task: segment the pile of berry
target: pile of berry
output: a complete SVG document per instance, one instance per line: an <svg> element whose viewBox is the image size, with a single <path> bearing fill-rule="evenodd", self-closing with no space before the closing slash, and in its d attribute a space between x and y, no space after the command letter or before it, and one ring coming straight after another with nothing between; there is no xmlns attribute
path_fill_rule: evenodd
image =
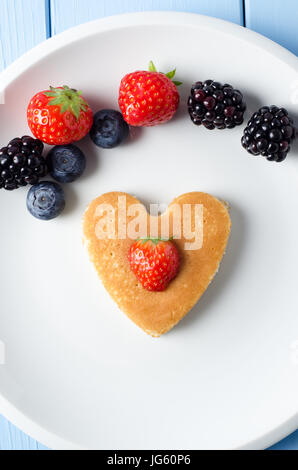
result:
<svg viewBox="0 0 298 470"><path fill-rule="evenodd" d="M90 131L90 138L99 148L110 149L122 144L129 136L129 125L140 126L150 126L163 123L171 119L177 110L179 102L179 94L176 87L181 83L174 80L175 70L166 74L158 73L151 61L149 72L137 72L126 75L121 82L119 93L119 103L122 113L116 110L108 109L101 110L94 114L80 92L67 86L57 87L39 92L30 100L27 110L28 127L36 138L28 136L11 140L8 145L0 150L0 188L11 191L28 184L33 185L27 196L27 208L32 215L41 220L49 220L58 216L65 208L65 198L63 188L57 183L71 183L82 175L86 166L86 158L82 151L73 143L83 139ZM45 159L43 155L44 143L53 146ZM44 177L49 173L56 182L47 181L39 182L40 178ZM139 91L143 87L146 100L140 98ZM138 80L138 89L134 86Z"/></svg>
<svg viewBox="0 0 298 470"><path fill-rule="evenodd" d="M0 150L0 188L11 191L27 185L32 185L27 198L27 207L31 214L42 220L49 220L60 214L65 206L64 193L58 183L71 183L82 175L86 166L86 159L84 153L73 143L80 140L88 134L96 146L106 149L111 149L125 142L129 135L129 125L147 127L162 124L172 119L177 110L180 98L177 87L182 83L174 80L176 69L165 74L157 71L154 64L150 62L148 71L138 71L128 74L121 80L118 101L121 112L110 109L103 109L94 114L89 105L80 92L67 86L58 87L39 92L30 100L27 111L28 125L35 138L28 136L11 140L8 145ZM188 100L188 112L193 123L197 126L203 125L207 130L220 129L231 129L243 123L246 106L242 92L231 85L209 80L194 82ZM296 133L293 120L285 109L274 106L264 106L250 118L241 141L242 145L250 154L263 156L271 161L282 162L286 157ZM53 146L45 158L43 155L44 143ZM47 181L40 182L49 172L55 183Z"/></svg>
<svg viewBox="0 0 298 470"><path fill-rule="evenodd" d="M89 133L94 144L105 149L111 149L123 143L129 137L129 125L147 127L162 124L172 119L178 108L180 98L177 87L182 83L174 80L176 69L164 74L157 71L154 64L150 62L149 71L139 71L127 74L121 81L118 101L121 112L110 109L103 109L94 114L80 92L67 86L53 88L37 93L30 101L27 111L28 125L35 138L28 136L11 140L8 145L0 150L0 188L11 191L28 184L32 185L27 195L27 209L35 217L41 220L50 220L61 214L65 207L65 194L59 183L70 183L78 179L84 172L86 165L86 156L74 143L82 139ZM192 122L197 126L203 125L207 130L220 129L230 129L243 124L246 105L242 93L231 85L210 80L194 82L188 100L188 111ZM270 161L280 162L285 160L296 133L293 120L285 109L274 106L263 106L250 119L241 140L242 146L251 154L264 156ZM163 291L179 271L180 258L177 248L171 240L147 239L137 241L130 247L129 260L131 269L145 289L153 291ZM45 143L52 146L45 159L43 155ZM49 173L54 181L39 181Z"/></svg>
<svg viewBox="0 0 298 470"><path fill-rule="evenodd" d="M246 105L241 92L228 84L224 84L211 80L207 80L204 82L199 81L193 84L191 90L191 94L188 99L188 109L190 117L193 123L198 126L203 125L209 130L231 128L243 124ZM284 161L290 149L290 145L296 136L296 131L293 120L289 115L286 109L273 106L264 106L254 113L248 122L247 126L244 130L244 134L241 140L242 145L251 155L261 155L265 157L270 161L280 162Z"/></svg>

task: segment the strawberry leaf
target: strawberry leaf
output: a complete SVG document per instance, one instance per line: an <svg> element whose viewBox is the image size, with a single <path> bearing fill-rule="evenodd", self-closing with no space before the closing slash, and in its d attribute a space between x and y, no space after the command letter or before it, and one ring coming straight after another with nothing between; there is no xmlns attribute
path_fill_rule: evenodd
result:
<svg viewBox="0 0 298 470"><path fill-rule="evenodd" d="M49 104L53 106L58 105L58 106L63 104L62 99L61 101L61 97L58 96L58 97L53 98L50 102Z"/></svg>
<svg viewBox="0 0 298 470"><path fill-rule="evenodd" d="M173 79L176 74L176 67L175 69L165 74L163 72L159 72L161 73L171 80L172 80L175 85L178 86L182 85L182 82L174 80ZM149 71L152 72L157 72L157 70L153 62L154 61L150 61L149 66Z"/></svg>
<svg viewBox="0 0 298 470"><path fill-rule="evenodd" d="M149 66L149 71L152 72L157 72L156 68L153 62L154 61L150 61Z"/></svg>
<svg viewBox="0 0 298 470"><path fill-rule="evenodd" d="M173 237L167 238L169 239L163 238L156 238L146 237L144 238L138 238L137 241L141 241L141 243L142 245L149 241L151 241L154 245L158 245L159 242L165 242L172 241L173 239Z"/></svg>
<svg viewBox="0 0 298 470"><path fill-rule="evenodd" d="M56 92L44 92L44 95L50 97L56 97L57 96Z"/></svg>
<svg viewBox="0 0 298 470"><path fill-rule="evenodd" d="M72 103L70 106L70 108L72 112L75 116L77 120L79 119L80 111L80 106L76 103Z"/></svg>
<svg viewBox="0 0 298 470"><path fill-rule="evenodd" d="M50 91L44 92L44 95L50 98L48 105L51 106L59 106L61 114L62 114L68 111L72 113L78 121L81 112L85 112L88 108L87 104L81 96L81 91L78 92L77 90L69 88L69 87L65 85L60 88L56 88L50 87Z"/></svg>
<svg viewBox="0 0 298 470"><path fill-rule="evenodd" d="M62 114L68 110L68 105L67 103L63 103L60 110L61 111L61 115ZM53 104L52 102L51 104Z"/></svg>
<svg viewBox="0 0 298 470"><path fill-rule="evenodd" d="M176 67L174 70L167 73L166 76L170 79L172 80L174 77L176 73Z"/></svg>
<svg viewBox="0 0 298 470"><path fill-rule="evenodd" d="M183 84L184 83L179 81L173 80L173 83L177 86L179 86Z"/></svg>

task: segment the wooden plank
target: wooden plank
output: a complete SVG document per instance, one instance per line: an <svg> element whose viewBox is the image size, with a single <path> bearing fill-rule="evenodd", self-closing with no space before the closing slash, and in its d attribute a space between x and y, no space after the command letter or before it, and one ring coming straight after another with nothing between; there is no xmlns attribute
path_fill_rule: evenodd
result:
<svg viewBox="0 0 298 470"><path fill-rule="evenodd" d="M269 449L267 450L273 450L277 451L282 450L298 450L298 431L297 431L292 434L275 445L273 446Z"/></svg>
<svg viewBox="0 0 298 470"><path fill-rule="evenodd" d="M0 0L0 71L25 52L46 39L49 34L47 18L49 6L49 0Z"/></svg>
<svg viewBox="0 0 298 470"><path fill-rule="evenodd" d="M143 0L61 0L51 0L51 16L52 30L53 34L59 33L71 27L94 19L122 13L153 10L168 10L190 12L202 14L216 17L231 21L238 24L243 24L243 0Z"/></svg>
<svg viewBox="0 0 298 470"><path fill-rule="evenodd" d="M49 0L0 0L0 71L7 67L7 66L21 55L50 36L49 7L50 5ZM0 414L0 450L41 450L46 448L19 430L4 418Z"/></svg>
<svg viewBox="0 0 298 470"><path fill-rule="evenodd" d="M245 8L246 26L266 36L287 48L295 54L298 55L298 36L297 32L298 22L298 4L297 0L245 0Z"/></svg>
<svg viewBox="0 0 298 470"><path fill-rule="evenodd" d="M194 12L229 20L239 24L243 24L242 0L79 0L50 0L27 0L0 0L0 70L5 67L22 53L50 36L52 27L54 34L73 26L94 19L125 12L152 10L172 10ZM247 26L273 39L298 54L298 44L295 33L298 20L297 0L244 0L246 8L246 18ZM21 432L0 415L0 450L9 449L37 450L46 448ZM298 433L294 434L275 447L279 449L298 449ZM51 8L51 16L48 14Z"/></svg>
<svg viewBox="0 0 298 470"><path fill-rule="evenodd" d="M18 429L9 422L2 416L0 414L0 450L46 450L46 447L40 444L35 440L31 438Z"/></svg>

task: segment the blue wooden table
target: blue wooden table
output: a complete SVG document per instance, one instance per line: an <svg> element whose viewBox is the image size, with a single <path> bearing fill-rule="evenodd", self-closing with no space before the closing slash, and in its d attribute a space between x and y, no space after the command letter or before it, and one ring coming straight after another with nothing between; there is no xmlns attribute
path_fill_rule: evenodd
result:
<svg viewBox="0 0 298 470"><path fill-rule="evenodd" d="M293 0L0 0L0 70L2 70L19 56L42 41L73 26L98 18L126 12L132 12L146 10L167 10L182 11L203 14L220 18L245 26L266 36L279 43L298 56L298 37L297 33L298 17L298 0ZM23 433L6 420L0 414L0 449L29 449L40 450L46 448ZM298 449L298 430L283 441L277 444L274 449Z"/></svg>

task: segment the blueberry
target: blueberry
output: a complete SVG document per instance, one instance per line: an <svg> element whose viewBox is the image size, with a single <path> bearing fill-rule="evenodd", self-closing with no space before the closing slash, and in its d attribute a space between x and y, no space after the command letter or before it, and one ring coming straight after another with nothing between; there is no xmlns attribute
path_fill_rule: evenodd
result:
<svg viewBox="0 0 298 470"><path fill-rule="evenodd" d="M129 126L125 121L121 113L117 111L105 109L98 112L94 115L94 122L92 128L90 132L90 136L92 140L97 146L108 149L113 148L121 144L128 137L129 131Z"/></svg>
<svg viewBox="0 0 298 470"><path fill-rule="evenodd" d="M57 181L61 183L69 183L74 181L80 177L83 173L86 167L86 160L85 156L81 150L75 145L71 144L72 145L58 146L54 146L48 154L46 159L47 165L52 177Z"/></svg>
<svg viewBox="0 0 298 470"><path fill-rule="evenodd" d="M56 218L64 210L65 206L65 198L63 190L57 183L44 181L31 187L28 193L27 198L27 208L30 213L35 217L41 220L50 220Z"/></svg>

